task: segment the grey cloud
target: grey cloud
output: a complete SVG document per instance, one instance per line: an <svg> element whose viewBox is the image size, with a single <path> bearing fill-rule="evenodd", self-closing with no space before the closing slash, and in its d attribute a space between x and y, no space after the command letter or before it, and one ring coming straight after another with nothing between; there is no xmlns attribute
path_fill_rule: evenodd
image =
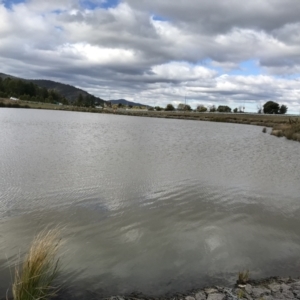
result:
<svg viewBox="0 0 300 300"><path fill-rule="evenodd" d="M150 11L157 15L175 22L185 24L191 29L217 33L229 31L234 27L245 28L249 28L270 31L277 29L287 24L299 22L299 17L300 5L299 1L289 0L274 0L270 1L266 0L257 0L245 2L238 0L217 1L205 0L188 0L180 1L166 0L162 1L158 0L126 0L126 2L137 9Z"/></svg>

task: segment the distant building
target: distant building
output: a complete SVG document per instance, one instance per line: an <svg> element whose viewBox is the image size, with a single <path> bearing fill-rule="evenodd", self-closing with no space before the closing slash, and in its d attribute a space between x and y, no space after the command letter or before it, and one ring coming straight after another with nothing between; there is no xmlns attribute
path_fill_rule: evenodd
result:
<svg viewBox="0 0 300 300"><path fill-rule="evenodd" d="M17 101L20 99L14 97L10 97L10 100Z"/></svg>

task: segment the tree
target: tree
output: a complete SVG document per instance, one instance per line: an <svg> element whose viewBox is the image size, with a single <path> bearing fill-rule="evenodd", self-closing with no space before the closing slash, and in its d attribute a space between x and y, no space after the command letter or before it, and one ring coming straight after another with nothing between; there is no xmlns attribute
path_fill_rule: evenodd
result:
<svg viewBox="0 0 300 300"><path fill-rule="evenodd" d="M177 110L184 111L190 111L191 109L190 105L185 104L181 103L180 103L177 108Z"/></svg>
<svg viewBox="0 0 300 300"><path fill-rule="evenodd" d="M78 96L78 97L75 103L74 104L78 106L82 106L83 104L83 100L84 100L82 95L81 92Z"/></svg>
<svg viewBox="0 0 300 300"><path fill-rule="evenodd" d="M258 104L257 107L257 112L258 114L262 114L263 108L261 104Z"/></svg>
<svg viewBox="0 0 300 300"><path fill-rule="evenodd" d="M178 103L177 110L183 111L184 110L185 104L181 103L179 105Z"/></svg>
<svg viewBox="0 0 300 300"><path fill-rule="evenodd" d="M231 108L228 106L224 106L220 105L220 107L219 105L217 111L220 112L226 113L227 112L231 112Z"/></svg>
<svg viewBox="0 0 300 300"><path fill-rule="evenodd" d="M175 109L173 105L172 104L168 104L165 109L165 111L174 111Z"/></svg>
<svg viewBox="0 0 300 300"><path fill-rule="evenodd" d="M236 113L238 113L238 108L234 108L233 112Z"/></svg>
<svg viewBox="0 0 300 300"><path fill-rule="evenodd" d="M69 102L68 101L64 96L61 100L62 104L65 105L69 105Z"/></svg>
<svg viewBox="0 0 300 300"><path fill-rule="evenodd" d="M161 107L157 106L155 106L155 110L157 111L161 111L163 109Z"/></svg>
<svg viewBox="0 0 300 300"><path fill-rule="evenodd" d="M209 108L209 112L216 112L216 107L217 106L213 105Z"/></svg>
<svg viewBox="0 0 300 300"><path fill-rule="evenodd" d="M288 108L286 105L281 105L279 111L280 114L285 114L287 112Z"/></svg>
<svg viewBox="0 0 300 300"><path fill-rule="evenodd" d="M275 102L271 101L266 102L263 106L263 112L266 114L278 114L279 112L279 104Z"/></svg>
<svg viewBox="0 0 300 300"><path fill-rule="evenodd" d="M207 109L204 105L200 104L202 105L198 105L196 109L198 112L206 112L207 110Z"/></svg>

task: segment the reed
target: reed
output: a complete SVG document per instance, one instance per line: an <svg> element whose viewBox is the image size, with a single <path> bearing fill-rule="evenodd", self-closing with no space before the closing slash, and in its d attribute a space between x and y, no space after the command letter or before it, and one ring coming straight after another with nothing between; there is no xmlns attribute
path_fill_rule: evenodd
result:
<svg viewBox="0 0 300 300"><path fill-rule="evenodd" d="M33 241L30 249L20 269L16 266L14 282L12 287L13 297L14 300L46 300L56 295L58 288L53 285L55 279L57 278L59 269L59 259L56 258L57 252L60 245L60 241L59 236L60 230L56 229L43 231L36 236Z"/></svg>

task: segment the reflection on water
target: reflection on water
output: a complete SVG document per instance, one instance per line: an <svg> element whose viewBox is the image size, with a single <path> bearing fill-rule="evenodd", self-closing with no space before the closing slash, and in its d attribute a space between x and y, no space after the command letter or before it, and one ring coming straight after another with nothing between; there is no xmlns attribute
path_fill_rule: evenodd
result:
<svg viewBox="0 0 300 300"><path fill-rule="evenodd" d="M64 112L0 109L0 216L0 291L4 294L10 282L9 265L17 261L19 253L26 250L34 234L46 226L60 224L64 226L63 238L67 241L61 251L64 258L63 279L67 286L81 298L88 298L89 293L109 294L126 293L138 290L148 294L159 294L190 289L212 283L234 283L237 272L244 269L251 269L252 276L295 275L299 271L300 229L300 179L299 144L262 134L260 127L191 121L171 120Z"/></svg>

